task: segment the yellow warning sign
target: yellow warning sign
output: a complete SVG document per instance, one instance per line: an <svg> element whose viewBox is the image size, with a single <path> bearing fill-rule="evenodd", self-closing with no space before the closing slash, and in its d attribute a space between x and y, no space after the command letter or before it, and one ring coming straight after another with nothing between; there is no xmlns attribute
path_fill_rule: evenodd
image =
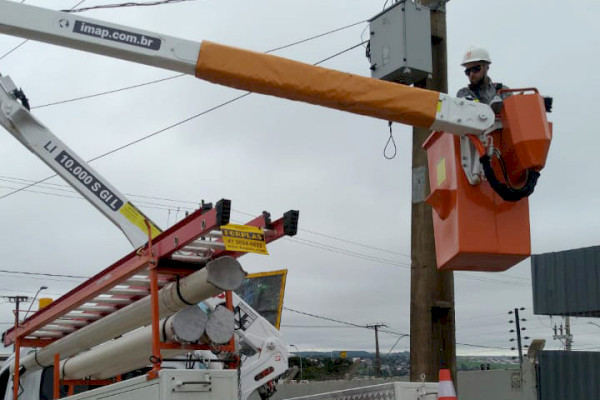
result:
<svg viewBox="0 0 600 400"><path fill-rule="evenodd" d="M446 179L446 171L445 158L442 158L437 165L437 185L440 186Z"/></svg>
<svg viewBox="0 0 600 400"><path fill-rule="evenodd" d="M268 255L264 234L261 228L243 225L229 224L221 227L223 242L227 251L236 251L249 252Z"/></svg>
<svg viewBox="0 0 600 400"><path fill-rule="evenodd" d="M340 358L344 359L347 358L347 352L345 351L341 351L340 354Z"/></svg>
<svg viewBox="0 0 600 400"><path fill-rule="evenodd" d="M131 204L132 203L127 202L119 211L122 215L143 232L147 233L148 230L145 222L146 218L136 207ZM160 229L150 222L151 233L153 238L157 236L161 233Z"/></svg>

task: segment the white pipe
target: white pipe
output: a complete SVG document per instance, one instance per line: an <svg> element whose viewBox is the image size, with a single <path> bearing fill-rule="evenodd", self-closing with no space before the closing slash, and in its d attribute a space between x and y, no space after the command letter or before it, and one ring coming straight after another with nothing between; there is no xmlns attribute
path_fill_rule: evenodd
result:
<svg viewBox="0 0 600 400"><path fill-rule="evenodd" d="M108 342L63 361L60 370L62 379L83 379L87 377L94 379L108 379L120 374L144 367L150 364L150 358L152 351L152 326L145 326L122 337ZM172 316L160 321L161 341L176 341L184 335L193 341L198 341L202 336L209 316L197 306L189 306L189 307ZM172 357L190 352L190 350L162 350L163 357ZM166 337L161 337L163 331Z"/></svg>
<svg viewBox="0 0 600 400"><path fill-rule="evenodd" d="M217 306L210 314L206 326L204 338L207 343L225 344L230 340L233 335L234 329L234 312L223 306Z"/></svg>
<svg viewBox="0 0 600 400"><path fill-rule="evenodd" d="M59 353L62 359L82 352L134 329L151 323L150 306L150 295L132 304L72 333L33 353L21 358L21 366L27 369L52 365L54 354ZM182 279L179 283L179 296L176 283L172 282L159 291L160 317L164 318L188 306L182 299L189 303L196 303L216 295L225 290L235 290L240 286L246 273L237 260L231 257L222 257L211 261L202 269Z"/></svg>

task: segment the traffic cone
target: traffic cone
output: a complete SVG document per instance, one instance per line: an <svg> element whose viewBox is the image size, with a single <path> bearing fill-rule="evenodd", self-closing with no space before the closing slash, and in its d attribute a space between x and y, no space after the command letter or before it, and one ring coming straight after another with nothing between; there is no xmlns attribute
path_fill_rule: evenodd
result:
<svg viewBox="0 0 600 400"><path fill-rule="evenodd" d="M438 400L457 400L456 393L453 384L450 371L449 369L440 369L439 373L438 396L437 395Z"/></svg>

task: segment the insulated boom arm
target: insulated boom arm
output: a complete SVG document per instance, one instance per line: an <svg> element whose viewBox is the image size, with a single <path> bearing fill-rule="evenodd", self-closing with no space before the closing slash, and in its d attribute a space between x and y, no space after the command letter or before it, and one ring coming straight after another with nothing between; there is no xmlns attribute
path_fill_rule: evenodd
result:
<svg viewBox="0 0 600 400"><path fill-rule="evenodd" d="M481 134L494 124L494 113L488 105L452 97L442 93L397 84L319 67L275 56L228 47L205 41L195 42L57 11L0 0L0 33L7 34L127 60L192 75L219 84L250 91L309 103L429 129L450 132L456 134Z"/></svg>
<svg viewBox="0 0 600 400"><path fill-rule="evenodd" d="M27 148L35 154L91 203L122 231L135 248L140 247L148 241L148 233L145 221L150 221L153 238L162 232L120 192L101 176L30 113L17 99L15 95L16 86L8 76L0 76L0 125L6 129Z"/></svg>

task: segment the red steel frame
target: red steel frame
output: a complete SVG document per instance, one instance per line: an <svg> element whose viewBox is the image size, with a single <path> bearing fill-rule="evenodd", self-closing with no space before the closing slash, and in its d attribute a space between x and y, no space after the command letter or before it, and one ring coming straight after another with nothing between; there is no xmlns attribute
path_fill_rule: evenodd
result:
<svg viewBox="0 0 600 400"><path fill-rule="evenodd" d="M130 253L111 266L91 278L27 319L17 327L12 328L5 333L4 340L5 347L14 343L17 337L22 338L21 346L27 346L31 343L25 337L38 329L71 311L131 277L147 266L148 258L141 255L141 251L137 250ZM158 258L166 258L199 237L219 228L219 221L217 221L217 209L214 208L204 213L200 210L196 211L180 222L156 237L152 245L152 252Z"/></svg>
<svg viewBox="0 0 600 400"><path fill-rule="evenodd" d="M168 257L199 237L218 229L229 221L218 221L218 208L213 208L207 211L198 210L152 240L150 234L147 245L127 255L109 267L72 290L42 310L38 311L22 323L16 322L14 327L7 331L4 336L4 345L15 344L15 364L13 384L13 398L18 399L20 354L21 347L43 347L58 339L27 339L26 336L131 277L146 267L149 267L152 328L152 360L153 368L148 374L148 379L157 378L162 362L161 349L183 348L196 349L209 349L208 345L185 345L173 343L161 342L159 325L158 278L159 272L173 273L173 270L159 268L160 260ZM60 384L69 385L69 394L73 394L75 384L109 384L120 380L120 376L112 380L60 380L60 354L54 354L54 399L60 398ZM269 243L285 235L283 218L275 221L267 227L264 214L250 221L245 225L266 228L265 241ZM224 256L239 257L246 253L218 250L213 254L212 259ZM233 336L227 345L219 346L222 351L234 352L235 347ZM226 292L226 306L232 310L232 292ZM227 200L222 200L224 206L229 210L231 203ZM177 271L186 275L194 271ZM149 223L146 221L149 233Z"/></svg>

